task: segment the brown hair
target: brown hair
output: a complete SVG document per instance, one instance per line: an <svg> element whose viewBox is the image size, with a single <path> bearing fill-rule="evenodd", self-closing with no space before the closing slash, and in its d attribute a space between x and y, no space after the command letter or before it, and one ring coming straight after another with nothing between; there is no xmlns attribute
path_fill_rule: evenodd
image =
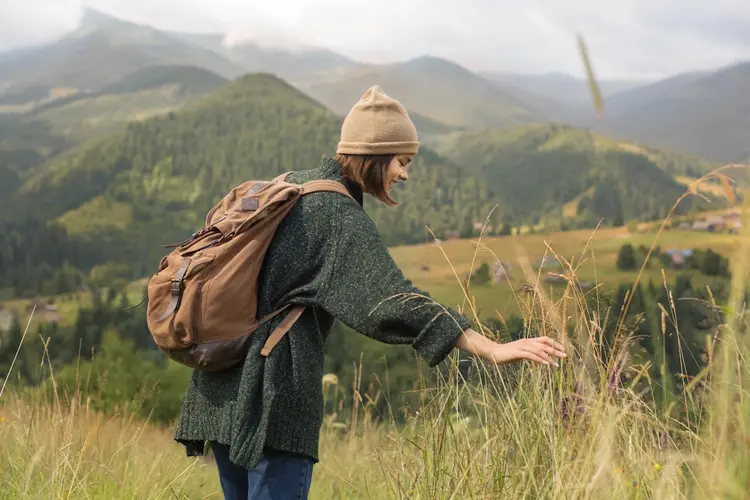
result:
<svg viewBox="0 0 750 500"><path fill-rule="evenodd" d="M386 171L395 155L369 155L337 154L332 158L343 167L344 178L345 177L358 183L362 188L363 192L368 193L384 203L391 206L397 205L397 202L391 198L386 192L384 187Z"/></svg>

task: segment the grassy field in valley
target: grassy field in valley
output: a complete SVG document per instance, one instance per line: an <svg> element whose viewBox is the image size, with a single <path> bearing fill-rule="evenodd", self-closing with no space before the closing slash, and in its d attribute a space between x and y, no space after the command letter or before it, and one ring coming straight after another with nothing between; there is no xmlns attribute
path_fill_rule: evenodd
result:
<svg viewBox="0 0 750 500"><path fill-rule="evenodd" d="M470 290L481 318L519 313L520 287L523 282L539 285L548 273L564 273L562 269L546 268L539 272L535 265L541 257L557 257L571 263L579 280L596 283L605 288L615 287L622 282L634 283L638 272L618 270L616 266L617 253L622 245L629 243L635 247L642 245L649 249L655 241L663 250L678 249L710 248L726 257L735 255L740 243L739 235L675 230L664 231L657 240L655 232L629 233L626 228L602 228L595 230L582 230L556 233L498 237L492 236L467 240L454 240L418 246L395 247L391 250L393 257L416 286L428 291L437 300L452 306L468 306L458 281L485 262L491 265L498 261L512 264L508 279L503 279L494 284L470 285ZM643 272L640 281L662 283L662 266L654 265ZM691 275L695 285L701 286L714 280L695 272L687 271ZM672 284L681 270L664 269L668 281Z"/></svg>

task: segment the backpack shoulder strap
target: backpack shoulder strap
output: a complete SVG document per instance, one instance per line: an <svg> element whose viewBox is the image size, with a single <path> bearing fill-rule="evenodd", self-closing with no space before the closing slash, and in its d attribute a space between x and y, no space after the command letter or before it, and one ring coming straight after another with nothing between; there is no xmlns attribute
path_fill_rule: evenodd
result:
<svg viewBox="0 0 750 500"><path fill-rule="evenodd" d="M330 180L314 180L306 183L302 185L302 194L307 194L324 191L331 191L339 193L351 198L352 197L347 188L342 184L338 182Z"/></svg>
<svg viewBox="0 0 750 500"><path fill-rule="evenodd" d="M273 179L272 180L271 182L286 181L286 178L293 172L286 172L279 175Z"/></svg>

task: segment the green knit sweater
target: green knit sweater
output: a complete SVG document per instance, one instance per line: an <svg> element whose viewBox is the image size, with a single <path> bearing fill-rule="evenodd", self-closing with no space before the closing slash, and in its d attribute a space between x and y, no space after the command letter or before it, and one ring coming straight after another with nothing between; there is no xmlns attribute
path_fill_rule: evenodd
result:
<svg viewBox="0 0 750 500"><path fill-rule="evenodd" d="M409 344L431 366L435 366L449 354L461 333L470 326L468 320L436 302L404 277L381 240L375 225L362 208L362 194L358 187L344 180L340 165L326 157L316 169L292 173L288 181L300 183L321 178L344 182L355 199L329 192L315 193L302 197L280 226L270 247L260 276L259 315L264 315L287 303L309 306L294 326L266 359L259 352L268 335L282 319L284 314L260 328L253 336L245 363L223 372L203 372L195 370L185 395L174 439L186 445L187 455L202 455L205 441L215 441L230 445L230 459L239 466L253 468L265 447L305 455L317 462L319 434L323 419L322 376L325 342L335 318L362 334L387 344Z"/></svg>

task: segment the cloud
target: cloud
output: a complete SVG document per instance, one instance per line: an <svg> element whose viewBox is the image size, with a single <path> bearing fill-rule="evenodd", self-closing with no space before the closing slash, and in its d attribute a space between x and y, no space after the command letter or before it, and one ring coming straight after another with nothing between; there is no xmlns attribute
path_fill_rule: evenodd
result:
<svg viewBox="0 0 750 500"><path fill-rule="evenodd" d="M741 0L623 0L614 3L597 0L449 0L381 0L377 2L356 0L273 0L269 2L246 2L238 0L88 0L90 6L128 20L170 30L226 33L228 42L250 40L282 48L323 46L360 60L375 62L403 60L428 53L448 58L474 69L529 72L560 71L579 75L583 74L576 46L576 33L585 35L598 77L665 76L681 71L716 68L750 56L750 1ZM83 7L79 0L5 0L0 7L0 49L52 39L74 28Z"/></svg>
<svg viewBox="0 0 750 500"><path fill-rule="evenodd" d="M0 4L0 48L36 44L58 37L73 29L77 24L81 9L76 3L63 0L47 0L25 1L11 0Z"/></svg>

